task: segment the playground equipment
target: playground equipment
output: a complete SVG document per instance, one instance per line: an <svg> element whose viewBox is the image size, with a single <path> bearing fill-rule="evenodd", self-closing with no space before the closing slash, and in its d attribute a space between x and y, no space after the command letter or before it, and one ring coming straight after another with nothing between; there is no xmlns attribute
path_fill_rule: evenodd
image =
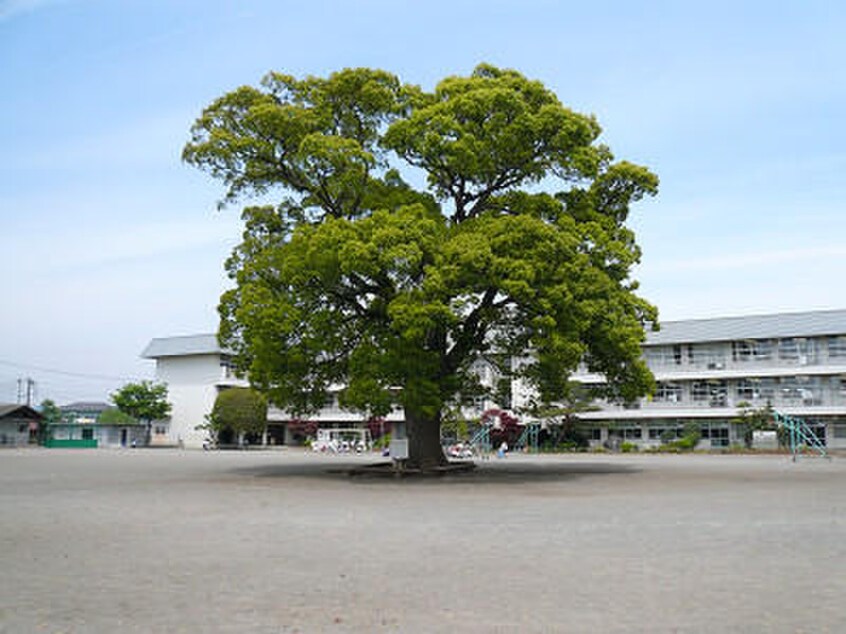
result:
<svg viewBox="0 0 846 634"><path fill-rule="evenodd" d="M491 429L490 425L482 425L469 441L470 445L480 452L489 453L491 450L490 429Z"/></svg>
<svg viewBox="0 0 846 634"><path fill-rule="evenodd" d="M792 460L795 462L797 454L803 446L815 451L823 457L829 457L826 452L825 446L820 440L809 425L803 419L787 415L774 410L773 415L776 425L783 428L787 433L792 454Z"/></svg>
<svg viewBox="0 0 846 634"><path fill-rule="evenodd" d="M370 431L365 428L338 428L334 429L318 429L316 438L312 443L312 449L317 452L330 453L360 453L371 450L372 444Z"/></svg>
<svg viewBox="0 0 846 634"><path fill-rule="evenodd" d="M517 441L515 448L527 451L537 452L539 448L539 438L541 427L540 423L527 423L524 427L524 429Z"/></svg>

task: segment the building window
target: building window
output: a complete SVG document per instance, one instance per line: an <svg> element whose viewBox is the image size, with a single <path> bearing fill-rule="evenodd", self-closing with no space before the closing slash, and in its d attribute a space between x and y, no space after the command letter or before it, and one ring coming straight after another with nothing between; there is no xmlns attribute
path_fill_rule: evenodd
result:
<svg viewBox="0 0 846 634"><path fill-rule="evenodd" d="M772 355L772 342L769 340L741 340L732 342L732 358L734 362L761 361L770 359Z"/></svg>
<svg viewBox="0 0 846 634"><path fill-rule="evenodd" d="M846 424L837 424L833 426L833 437L836 439L846 439Z"/></svg>
<svg viewBox="0 0 846 634"><path fill-rule="evenodd" d="M230 359L221 359L220 364L221 372L221 376L223 380L234 378L234 374Z"/></svg>
<svg viewBox="0 0 846 634"><path fill-rule="evenodd" d="M828 340L829 357L846 357L846 335L841 335L839 336L831 336Z"/></svg>
<svg viewBox="0 0 846 634"><path fill-rule="evenodd" d="M779 341L779 359L786 360L795 360L802 364L816 363L817 359L817 340L805 338L786 338Z"/></svg>
<svg viewBox="0 0 846 634"><path fill-rule="evenodd" d="M683 390L681 384L670 382L658 382L654 397L654 401L659 402L677 403L682 401Z"/></svg>
<svg viewBox="0 0 846 634"><path fill-rule="evenodd" d="M694 381L692 388L692 397L694 401L701 402L708 402L710 406L715 407L727 406L728 396L728 389L726 380L708 380L706 381Z"/></svg>
<svg viewBox="0 0 846 634"><path fill-rule="evenodd" d="M792 338L786 338L779 341L778 353L779 359L786 360L796 360L799 356L798 346L796 340Z"/></svg>
<svg viewBox="0 0 846 634"><path fill-rule="evenodd" d="M154 429L154 433L157 435L164 435L168 432L165 426L155 426Z"/></svg>
<svg viewBox="0 0 846 634"><path fill-rule="evenodd" d="M698 366L713 370L720 370L725 368L725 364L729 351L728 343L708 343L706 344L698 344L695 346L691 346L688 352L692 362L695 354L695 361Z"/></svg>
<svg viewBox="0 0 846 634"><path fill-rule="evenodd" d="M94 437L93 428L83 428L81 434L81 438L84 440L93 440Z"/></svg>
<svg viewBox="0 0 846 634"><path fill-rule="evenodd" d="M682 358L682 351L681 346L661 346L649 347L643 352L648 365L655 367L670 365L677 365L681 364Z"/></svg>
<svg viewBox="0 0 846 634"><path fill-rule="evenodd" d="M739 380L736 385L736 395L739 401L746 401L762 399L773 399L775 395L775 380L771 378L750 378Z"/></svg>
<svg viewBox="0 0 846 634"><path fill-rule="evenodd" d="M737 382L736 390L737 398L740 400L758 400L761 396L760 379L742 379Z"/></svg>
<svg viewBox="0 0 846 634"><path fill-rule="evenodd" d="M642 429L639 427L628 426L630 427L618 427L609 429L608 434L610 438L614 438L626 440L637 440L642 438Z"/></svg>
<svg viewBox="0 0 846 634"><path fill-rule="evenodd" d="M753 358L753 350L754 342L750 341L732 341L732 357L733 361L748 361Z"/></svg>
<svg viewBox="0 0 846 634"><path fill-rule="evenodd" d="M710 441L712 447L725 447L729 446L729 431L728 427L722 426L717 427L705 426L701 429L701 437Z"/></svg>
<svg viewBox="0 0 846 634"><path fill-rule="evenodd" d="M675 427L649 427L648 432L648 438L651 440L659 440L662 442L666 442L678 439L684 437L684 428L680 426Z"/></svg>
<svg viewBox="0 0 846 634"><path fill-rule="evenodd" d="M782 377L780 381L780 387L781 397L786 400L798 400L802 398L802 395L797 377Z"/></svg>

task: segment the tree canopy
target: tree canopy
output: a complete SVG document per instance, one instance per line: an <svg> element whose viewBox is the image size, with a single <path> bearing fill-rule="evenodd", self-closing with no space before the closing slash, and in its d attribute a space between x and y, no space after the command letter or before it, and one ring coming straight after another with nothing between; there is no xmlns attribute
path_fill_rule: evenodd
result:
<svg viewBox="0 0 846 634"><path fill-rule="evenodd" d="M116 407L104 410L98 417L97 422L101 424L120 425L134 425L139 423L136 419Z"/></svg>
<svg viewBox="0 0 846 634"><path fill-rule="evenodd" d="M630 273L641 253L626 222L631 203L657 191L658 178L646 168L615 159L608 147L598 141L601 129L595 118L569 110L549 89L515 71L480 64L469 77L446 77L430 93L380 69L346 69L322 78L269 73L258 87L241 87L215 100L196 121L182 158L222 180L227 189L221 204L256 196L277 196L278 204L245 207L243 240L225 265L235 286L221 297L221 341L236 352L236 365L276 404L303 415L324 405L327 391L341 385L341 404L378 417L398 405L405 410L412 463L425 467L445 461L439 442L441 411L482 388L470 366L481 356L498 365L504 374L520 373L546 403L566 394L569 378L580 362L606 377L607 395L629 400L650 391L654 380L639 355L645 326L657 322L656 309L638 295ZM526 358L519 366L510 363L514 355Z"/></svg>
<svg viewBox="0 0 846 634"><path fill-rule="evenodd" d="M225 430L229 430L239 439L248 434L262 434L267 424L267 400L261 393L249 388L233 387L222 391L217 396L212 411L209 417L209 427L217 437Z"/></svg>
<svg viewBox="0 0 846 634"><path fill-rule="evenodd" d="M119 411L132 418L144 422L147 428L147 436L146 443L150 443L150 428L152 421L163 419L168 416L171 410L171 405L167 400L168 391L166 384L147 381L142 381L135 383L128 383L118 390L111 394L111 398Z"/></svg>

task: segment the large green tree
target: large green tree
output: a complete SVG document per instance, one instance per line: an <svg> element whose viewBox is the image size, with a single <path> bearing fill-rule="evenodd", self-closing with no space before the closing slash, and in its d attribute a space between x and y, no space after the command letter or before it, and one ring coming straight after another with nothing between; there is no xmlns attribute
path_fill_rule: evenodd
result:
<svg viewBox="0 0 846 634"><path fill-rule="evenodd" d="M111 395L111 399L120 411L132 418L143 421L146 428L146 444L150 444L152 422L166 418L171 410L171 405L167 400L168 391L166 384L147 381L142 381L134 383L128 383Z"/></svg>
<svg viewBox="0 0 846 634"><path fill-rule="evenodd" d="M222 180L227 188L222 204L253 196L277 196L278 204L245 208L243 240L226 264L235 286L221 298L221 340L236 353L237 366L275 403L303 415L323 405L329 387L342 385L341 403L377 416L402 406L408 426L410 463L425 469L444 463L439 434L442 411L479 387L470 365L481 356L501 360L532 352L518 370L546 403L566 392L568 379L580 362L606 376L608 394L628 400L649 391L654 380L639 355L645 325L656 322L656 309L638 296L629 272L641 255L632 231L625 225L631 203L657 190L657 178L645 168L614 158L609 148L598 142L601 130L595 119L569 110L542 84L513 71L480 64L469 77L446 77L430 92L402 83L390 72L349 68L322 78L269 73L258 87L242 87L215 100L196 121L182 158Z"/></svg>
<svg viewBox="0 0 846 634"><path fill-rule="evenodd" d="M267 425L267 400L261 393L249 388L233 387L222 391L217 395L213 408L208 420L210 429L218 440L223 432L230 431L241 445L246 435L263 433Z"/></svg>

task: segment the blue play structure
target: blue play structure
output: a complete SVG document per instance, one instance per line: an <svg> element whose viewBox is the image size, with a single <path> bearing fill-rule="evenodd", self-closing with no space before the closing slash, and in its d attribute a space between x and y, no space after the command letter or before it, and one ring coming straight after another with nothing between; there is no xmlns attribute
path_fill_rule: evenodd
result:
<svg viewBox="0 0 846 634"><path fill-rule="evenodd" d="M802 419L797 417L791 416L775 411L773 414L776 425L785 429L788 435L791 452L793 461L795 461L797 454L804 448L812 449L823 457L828 457L825 447L809 425Z"/></svg>

